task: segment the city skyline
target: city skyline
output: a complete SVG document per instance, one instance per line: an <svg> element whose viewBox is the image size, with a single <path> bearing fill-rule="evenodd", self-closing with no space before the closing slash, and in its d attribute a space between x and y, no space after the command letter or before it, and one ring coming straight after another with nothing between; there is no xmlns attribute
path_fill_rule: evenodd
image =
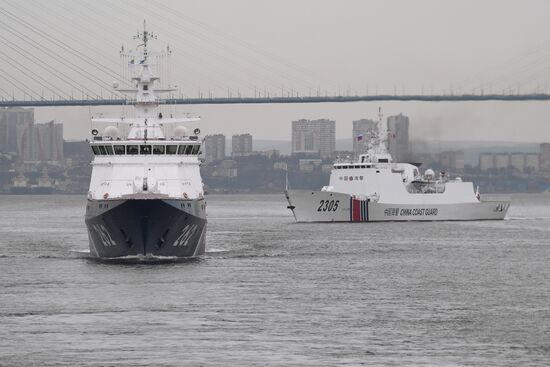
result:
<svg viewBox="0 0 550 367"><path fill-rule="evenodd" d="M290 140L289 134L291 121L303 118L310 119L327 118L336 121L335 131L337 139L348 138L352 121L364 118L376 119L380 105L385 116L402 113L410 117L413 122L411 128L411 139L434 140L507 141L514 142L545 142L544 136L550 136L550 104L543 102L519 102L513 103L491 102L465 103L423 103L389 102L384 104L366 103L320 104L313 107L304 105L288 105L178 106L177 111L194 113L202 117L200 122L189 124L190 128L200 127L203 134L221 133L232 135L244 131L248 131L259 139ZM54 120L65 123L64 136L66 140L82 140L90 137L89 129L91 116L100 114L116 116L121 113L121 108L109 107L91 109L72 107L64 107L61 115L58 108L35 108L36 121L47 121ZM516 128L521 120L521 129Z"/></svg>

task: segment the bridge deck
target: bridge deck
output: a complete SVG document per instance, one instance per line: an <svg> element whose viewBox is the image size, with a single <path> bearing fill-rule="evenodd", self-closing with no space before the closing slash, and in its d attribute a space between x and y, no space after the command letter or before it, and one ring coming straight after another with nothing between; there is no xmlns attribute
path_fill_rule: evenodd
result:
<svg viewBox="0 0 550 367"><path fill-rule="evenodd" d="M297 97L267 97L263 98L245 97L199 98L186 98L164 99L160 104L185 105L214 104L285 104L308 103L336 103L349 102L406 101L435 102L461 102L484 101L545 101L550 100L550 94L527 94L505 95L496 94L478 95L379 95L357 96L319 96ZM66 106L94 106L123 105L130 104L129 100L121 99L95 99L47 100L4 100L0 101L0 107L43 107Z"/></svg>

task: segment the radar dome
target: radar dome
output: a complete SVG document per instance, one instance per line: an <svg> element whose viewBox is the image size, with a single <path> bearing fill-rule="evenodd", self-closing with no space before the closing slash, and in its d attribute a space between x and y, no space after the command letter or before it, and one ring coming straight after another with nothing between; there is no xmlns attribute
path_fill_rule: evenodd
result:
<svg viewBox="0 0 550 367"><path fill-rule="evenodd" d="M430 180L434 178L435 174L433 170L432 169L428 169L424 172L424 176L425 178Z"/></svg>
<svg viewBox="0 0 550 367"><path fill-rule="evenodd" d="M103 136L106 137L110 138L112 140L116 140L119 136L119 131L117 127L113 126L107 126L104 131Z"/></svg>
<svg viewBox="0 0 550 367"><path fill-rule="evenodd" d="M183 138L187 136L187 128L183 126L177 126L174 130L174 137L177 138Z"/></svg>

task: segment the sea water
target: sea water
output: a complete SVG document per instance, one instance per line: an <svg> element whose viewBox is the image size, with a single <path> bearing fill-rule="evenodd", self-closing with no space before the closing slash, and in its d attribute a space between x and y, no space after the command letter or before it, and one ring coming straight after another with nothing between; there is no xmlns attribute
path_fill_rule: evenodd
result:
<svg viewBox="0 0 550 367"><path fill-rule="evenodd" d="M246 195L208 196L207 254L197 261L147 264L104 264L89 259L84 215L86 198L82 196L0 196L0 366L93 366L262 365L285 366L294 365L327 366L341 365L448 366L541 366L550 364L550 194L515 195L506 221L387 223L296 224L282 195Z"/></svg>

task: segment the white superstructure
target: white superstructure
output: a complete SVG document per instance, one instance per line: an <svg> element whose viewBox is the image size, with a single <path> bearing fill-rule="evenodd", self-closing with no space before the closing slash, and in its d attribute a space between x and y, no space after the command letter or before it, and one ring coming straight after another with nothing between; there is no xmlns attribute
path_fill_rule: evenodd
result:
<svg viewBox="0 0 550 367"><path fill-rule="evenodd" d="M158 194L173 198L188 198L193 199L202 198L203 192L202 182L199 169L200 163L198 156L201 144L199 140L190 140L190 136L183 136L176 139L155 138L151 140L126 138L118 139L104 138L92 142L91 146L94 152L93 167L88 198L93 199L119 198L134 194ZM152 120L153 126L146 128L150 131L159 128Z"/></svg>

